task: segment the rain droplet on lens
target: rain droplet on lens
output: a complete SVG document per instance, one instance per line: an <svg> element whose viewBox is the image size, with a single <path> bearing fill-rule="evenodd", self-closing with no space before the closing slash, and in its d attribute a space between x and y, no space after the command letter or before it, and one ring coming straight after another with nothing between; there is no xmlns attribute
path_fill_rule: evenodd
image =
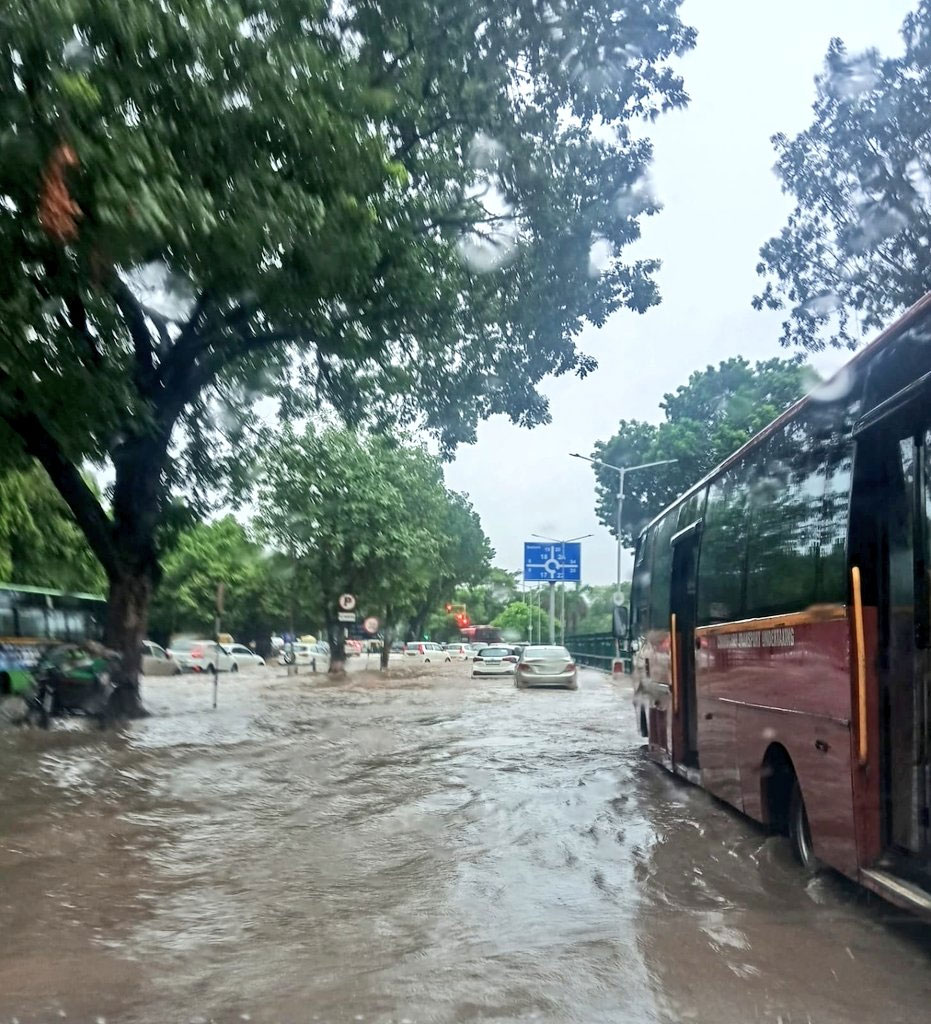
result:
<svg viewBox="0 0 931 1024"><path fill-rule="evenodd" d="M876 88L881 77L873 56L868 53L847 58L839 57L833 58L830 62L827 79L827 91L839 100L851 101Z"/></svg>
<svg viewBox="0 0 931 1024"><path fill-rule="evenodd" d="M506 156L506 150L503 144L482 131L478 131L473 138L469 148L468 157L469 162L472 167L479 170L492 171L497 169Z"/></svg>
<svg viewBox="0 0 931 1024"><path fill-rule="evenodd" d="M460 259L467 268L474 273L489 273L507 266L516 256L518 247L516 235L502 232L492 234L482 235L475 233L463 236L456 242L456 250Z"/></svg>
<svg viewBox="0 0 931 1024"><path fill-rule="evenodd" d="M613 261L613 247L609 240L603 237L598 237L593 240L589 251L588 272L591 277L599 276L604 273L610 268Z"/></svg>
<svg viewBox="0 0 931 1024"><path fill-rule="evenodd" d="M657 208L658 204L654 195L652 182L648 174L644 173L629 185L619 190L613 201L613 210L618 217L633 218L650 209Z"/></svg>
<svg viewBox="0 0 931 1024"><path fill-rule="evenodd" d="M826 317L840 308L841 302L836 293L829 291L812 296L802 304L799 309L815 317Z"/></svg>
<svg viewBox="0 0 931 1024"><path fill-rule="evenodd" d="M854 375L849 366L844 366L836 374L813 389L810 393L811 400L818 402L833 402L841 400L849 394L854 385Z"/></svg>

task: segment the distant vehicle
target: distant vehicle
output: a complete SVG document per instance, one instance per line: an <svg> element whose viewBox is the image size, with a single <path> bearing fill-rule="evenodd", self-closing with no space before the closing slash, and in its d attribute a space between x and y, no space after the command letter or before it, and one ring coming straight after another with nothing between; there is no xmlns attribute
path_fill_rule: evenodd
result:
<svg viewBox="0 0 931 1024"><path fill-rule="evenodd" d="M468 644L460 642L454 642L447 645L446 652L450 657L460 661L464 661L472 655L472 648Z"/></svg>
<svg viewBox="0 0 931 1024"><path fill-rule="evenodd" d="M299 666L309 666L313 671L328 672L330 665L330 654L327 646L319 641L312 644L298 643L292 644L293 659L290 663ZM285 651L281 651L278 656L278 664L283 666L289 664Z"/></svg>
<svg viewBox="0 0 931 1024"><path fill-rule="evenodd" d="M141 666L143 674L147 676L170 676L182 674L183 669L179 662L174 659L164 648L150 640L144 640L142 644L142 659Z"/></svg>
<svg viewBox="0 0 931 1024"><path fill-rule="evenodd" d="M228 671L235 673L244 668L265 667L265 660L242 644L220 645L208 640L178 640L168 651L169 655L180 664L184 671L213 673L215 666L218 672Z"/></svg>
<svg viewBox="0 0 931 1024"><path fill-rule="evenodd" d="M391 654L400 654L404 653L405 647L405 643L398 641L392 643L391 648Z"/></svg>
<svg viewBox="0 0 931 1024"><path fill-rule="evenodd" d="M0 584L0 693L24 693L33 685L31 670L39 661L43 652L55 643L102 639L107 600L103 596L80 593L70 593L44 588L22 585Z"/></svg>
<svg viewBox="0 0 931 1024"><path fill-rule="evenodd" d="M354 657L361 656L363 649L362 643L358 640L354 639L346 639L344 648L347 656Z"/></svg>
<svg viewBox="0 0 931 1024"><path fill-rule="evenodd" d="M514 670L518 660L509 646L503 645L482 646L473 657L471 676L511 674Z"/></svg>
<svg viewBox="0 0 931 1024"><path fill-rule="evenodd" d="M460 632L461 637L464 641L476 644L496 644L502 642L502 634L499 628L488 625L478 625L461 628Z"/></svg>
<svg viewBox="0 0 931 1024"><path fill-rule="evenodd" d="M565 647L557 646L529 645L522 650L515 674L515 685L521 689L533 686L559 686L574 690L578 690L578 670L570 653Z"/></svg>
<svg viewBox="0 0 931 1024"><path fill-rule="evenodd" d="M419 659L422 663L439 662L450 662L451 658L448 653L443 650L439 643L426 641L419 642L409 642L404 645L404 654L406 658Z"/></svg>

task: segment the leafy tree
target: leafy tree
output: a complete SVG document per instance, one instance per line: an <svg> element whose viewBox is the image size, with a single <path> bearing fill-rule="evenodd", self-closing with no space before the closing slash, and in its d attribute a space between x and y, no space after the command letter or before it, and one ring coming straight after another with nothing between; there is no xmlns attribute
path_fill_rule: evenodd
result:
<svg viewBox="0 0 931 1024"><path fill-rule="evenodd" d="M430 612L453 596L456 585L468 585L484 579L491 569L490 562L494 552L482 528L480 519L465 496L455 492L447 492L440 555L431 581L409 625L409 639L416 639L423 634L425 623ZM454 634L442 629L444 636L458 634L458 626L453 619Z"/></svg>
<svg viewBox="0 0 931 1024"><path fill-rule="evenodd" d="M676 464L629 475L625 481L622 533L624 544L631 547L640 529L668 504L803 395L810 372L797 357L789 360L773 359L752 364L738 356L692 374L687 384L664 396L660 406L666 418L658 425L632 420L621 420L617 435L596 444L592 457L621 468L666 459L678 459ZM596 512L601 522L615 534L618 473L596 466Z"/></svg>
<svg viewBox="0 0 931 1024"><path fill-rule="evenodd" d="M179 631L211 636L213 632L217 586L222 582L224 586L223 630L244 641L266 639L274 628L294 618L292 586L293 568L286 559L266 552L250 538L241 524L230 515L211 523L201 523L182 532L163 560L163 576L153 601L150 632L166 641ZM297 617L298 627L310 627L319 600L305 583Z"/></svg>
<svg viewBox="0 0 931 1024"><path fill-rule="evenodd" d="M41 467L34 465L21 469L11 469L0 475L0 580L72 591L99 593L106 587L104 574L67 507Z"/></svg>
<svg viewBox="0 0 931 1024"><path fill-rule="evenodd" d="M595 366L572 342L586 320L600 324L619 306L642 311L658 300L651 260L622 264L620 250L639 236L639 218L658 209L642 182L651 147L626 124L684 104L686 95L668 61L692 46L695 34L678 19L679 0L578 0L568 3L395 0L249 0L221 5L208 0L34 0L5 6L0 47L0 422L47 470L107 573L110 591L109 640L125 652L127 695L134 700L139 644L158 570L157 531L173 487L203 500L219 480L234 488L248 483L250 461L234 457L251 438L257 396L276 395L286 418L324 405L354 424L422 423L448 448L473 438L477 419L498 411L527 426L546 421L549 412L537 385L547 373L587 373ZM78 471L87 459L113 463L112 508L105 510Z"/></svg>
<svg viewBox="0 0 931 1024"><path fill-rule="evenodd" d="M405 448L381 436L362 437L350 431L333 429L320 432L310 428L300 437L286 435L271 454L260 485L258 522L268 537L281 550L300 563L318 583L322 610L334 656L330 662L333 672L341 672L344 659L343 631L337 620L337 597L345 591L356 595L360 613L377 615L388 627L413 608L431 584L445 538L447 496L438 464L421 449ZM390 628L385 635L385 647L390 649Z"/></svg>
<svg viewBox="0 0 931 1024"><path fill-rule="evenodd" d="M491 624L500 628L505 639L514 640L528 640L531 622L533 625L533 634L535 638L538 634L546 639L549 634L549 627L550 619L549 614L538 606L532 606L522 601L515 601L510 604L495 618Z"/></svg>
<svg viewBox="0 0 931 1024"><path fill-rule="evenodd" d="M758 272L769 280L753 301L755 308L785 311L781 341L785 344L815 351L827 345L853 347L861 341L861 331L873 331L931 289L931 261L927 258L931 231L931 135L931 2L923 0L906 19L902 31L906 49L901 57L884 59L876 50L850 55L840 39L831 40L822 74L816 78L817 96L812 124L792 139L781 133L772 138L779 158L776 167L784 189L796 202L785 227L762 247Z"/></svg>

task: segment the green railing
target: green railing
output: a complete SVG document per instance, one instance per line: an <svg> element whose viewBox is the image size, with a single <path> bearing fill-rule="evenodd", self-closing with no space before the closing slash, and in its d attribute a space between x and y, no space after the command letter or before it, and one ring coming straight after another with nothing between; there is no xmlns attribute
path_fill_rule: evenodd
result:
<svg viewBox="0 0 931 1024"><path fill-rule="evenodd" d="M611 672L616 655L616 642L612 633L600 633L598 634L586 634L570 635L566 637L564 643L578 663ZM630 672L630 656L626 650L621 650L621 658L626 672Z"/></svg>

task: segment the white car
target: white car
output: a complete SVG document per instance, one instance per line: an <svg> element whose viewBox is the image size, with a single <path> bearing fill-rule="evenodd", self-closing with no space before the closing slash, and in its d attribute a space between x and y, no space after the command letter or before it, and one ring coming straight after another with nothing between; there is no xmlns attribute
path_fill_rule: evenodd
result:
<svg viewBox="0 0 931 1024"><path fill-rule="evenodd" d="M439 662L451 662L451 657L438 643L426 641L419 642L409 642L404 645L404 658L416 659L425 664L432 661Z"/></svg>
<svg viewBox="0 0 931 1024"><path fill-rule="evenodd" d="M518 660L508 645L488 645L480 648L473 656L471 676L474 678L480 675L509 675L514 672Z"/></svg>
<svg viewBox="0 0 931 1024"><path fill-rule="evenodd" d="M313 672L328 672L330 665L330 654L328 646L323 641L312 644L298 643L292 644L293 654L293 664L310 667ZM283 649L278 656L278 664L284 666L289 664L287 652Z"/></svg>
<svg viewBox="0 0 931 1024"><path fill-rule="evenodd" d="M142 659L141 666L143 674L147 676L171 676L181 674L183 670L181 665L163 648L152 641L144 640L142 644Z"/></svg>
<svg viewBox="0 0 931 1024"><path fill-rule="evenodd" d="M168 652L172 659L178 662L184 671L213 673L215 667L220 672L229 671L235 673L245 668L265 666L265 660L243 645L239 644L219 645L214 641L204 640L178 640Z"/></svg>
<svg viewBox="0 0 931 1024"><path fill-rule="evenodd" d="M578 690L578 672L576 664L567 648L560 646L531 645L524 648L518 663L515 678L515 684L519 689L531 686L559 686L574 690Z"/></svg>
<svg viewBox="0 0 931 1024"><path fill-rule="evenodd" d="M447 644L446 653L451 657L460 661L464 661L472 657L473 652L469 644L458 642Z"/></svg>

